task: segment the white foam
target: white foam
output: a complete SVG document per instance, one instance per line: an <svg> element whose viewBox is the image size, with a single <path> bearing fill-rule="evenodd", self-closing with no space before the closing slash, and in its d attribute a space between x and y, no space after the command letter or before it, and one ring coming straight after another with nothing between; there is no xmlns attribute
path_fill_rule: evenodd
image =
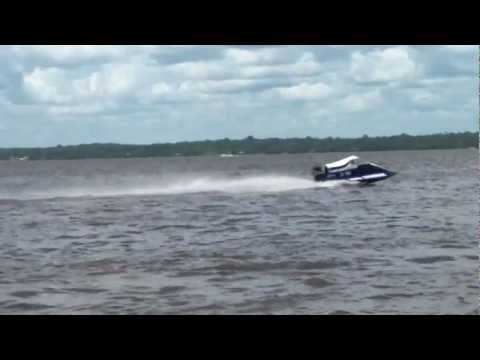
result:
<svg viewBox="0 0 480 360"><path fill-rule="evenodd" d="M167 195L210 192L241 193L280 192L299 190L318 188L329 188L348 183L344 181L315 182L312 180L303 178L286 176L266 175L268 176L256 176L244 178L232 179L217 179L210 177L203 177L195 179L180 179L168 182L163 181L156 184L138 184L130 186L124 185L117 187L112 186L106 187L91 186L68 188L61 190L56 190L37 192L32 192L25 194L27 198L37 198L35 199L66 197L102 197L136 195Z"/></svg>

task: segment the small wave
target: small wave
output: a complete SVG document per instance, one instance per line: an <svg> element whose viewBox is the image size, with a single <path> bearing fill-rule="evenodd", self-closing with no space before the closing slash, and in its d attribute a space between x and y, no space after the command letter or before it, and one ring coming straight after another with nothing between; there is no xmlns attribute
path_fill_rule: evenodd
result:
<svg viewBox="0 0 480 360"><path fill-rule="evenodd" d="M37 303L25 303L21 302L19 303L15 303L7 306L4 308L11 310L15 310L24 312L25 311L38 311L53 308L53 306Z"/></svg>
<svg viewBox="0 0 480 360"><path fill-rule="evenodd" d="M420 293L409 294L411 293L394 293L380 294L367 297L366 298L366 299L373 300L390 300L396 298L412 298L424 295L422 292L418 292Z"/></svg>
<svg viewBox="0 0 480 360"><path fill-rule="evenodd" d="M22 298L36 297L39 293L35 291L23 290L22 291L18 291L10 293L9 295L15 297Z"/></svg>
<svg viewBox="0 0 480 360"><path fill-rule="evenodd" d="M431 256L429 257L423 257L413 258L406 260L408 261L420 264L430 264L438 262L450 261L454 261L455 259L454 257L450 256Z"/></svg>
<svg viewBox="0 0 480 360"><path fill-rule="evenodd" d="M334 285L334 284L330 282L320 278L310 278L305 280L305 284L311 287L317 288L321 288Z"/></svg>

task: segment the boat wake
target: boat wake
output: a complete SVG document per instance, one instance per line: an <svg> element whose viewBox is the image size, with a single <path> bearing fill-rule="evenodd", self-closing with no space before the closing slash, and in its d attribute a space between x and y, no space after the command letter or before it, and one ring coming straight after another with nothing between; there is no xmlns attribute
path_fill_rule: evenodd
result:
<svg viewBox="0 0 480 360"><path fill-rule="evenodd" d="M188 179L178 179L174 181L160 181L156 183L138 183L134 185L128 184L103 186L96 184L92 187L87 184L83 186L76 185L71 187L65 187L62 189L34 191L25 190L18 197L11 196L0 196L0 197L19 200L38 199L65 198L94 197L103 197L155 195L168 195L202 193L215 192L236 194L245 193L281 192L319 188L332 188L349 183L345 181L317 182L305 178L286 176L267 175L233 179L229 178L222 179L209 177L202 177L194 180Z"/></svg>

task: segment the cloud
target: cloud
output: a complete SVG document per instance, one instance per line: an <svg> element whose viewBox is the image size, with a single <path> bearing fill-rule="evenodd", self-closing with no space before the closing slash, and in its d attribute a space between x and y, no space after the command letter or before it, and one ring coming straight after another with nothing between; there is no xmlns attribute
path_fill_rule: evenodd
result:
<svg viewBox="0 0 480 360"><path fill-rule="evenodd" d="M147 74L148 71L142 63L133 63L123 64L115 63L102 66L100 70L95 72L85 77L79 78L73 81L73 90L76 95L89 98L94 97L114 97L119 95L131 93L139 87L142 82L148 83Z"/></svg>
<svg viewBox="0 0 480 360"><path fill-rule="evenodd" d="M13 53L21 57L29 57L36 56L60 62L67 62L71 61L80 62L95 58L109 58L118 56L123 54L126 48L118 46L92 45L32 45L30 46L12 46Z"/></svg>
<svg viewBox="0 0 480 360"><path fill-rule="evenodd" d="M407 46L398 46L381 50L379 49L364 53L357 51L352 54L351 59L350 71L354 80L361 83L366 82L385 82L410 79L416 75L419 69L412 57Z"/></svg>
<svg viewBox="0 0 480 360"><path fill-rule="evenodd" d="M75 104L86 103L102 99L106 101L115 99L122 96L134 97L136 92L143 86L155 80L148 76L151 69L140 62L134 63L114 63L104 64L98 67L98 69L92 72L74 71L54 67L40 68L35 68L30 72L23 74L23 87L26 93L30 96L31 100L37 103L54 104L65 104L70 103Z"/></svg>
<svg viewBox="0 0 480 360"><path fill-rule="evenodd" d="M478 51L478 45L445 45L444 48L453 52L462 53L474 52Z"/></svg>
<svg viewBox="0 0 480 360"><path fill-rule="evenodd" d="M173 89L172 88L168 83L163 82L159 82L154 84L153 84L151 88L150 93L153 97L160 97L173 93Z"/></svg>
<svg viewBox="0 0 480 360"><path fill-rule="evenodd" d="M379 106L382 100L382 96L380 91L376 90L362 94L356 94L348 95L342 102L343 108L348 112L355 112L368 110Z"/></svg>
<svg viewBox="0 0 480 360"><path fill-rule="evenodd" d="M91 64L106 63L119 60L128 60L134 57L148 57L158 53L172 51L171 47L160 47L149 45L126 45L122 46L106 45L22 45L18 46L10 46L5 48L9 53L18 60L26 63L33 62L39 65L44 65L61 67L74 65L79 66Z"/></svg>
<svg viewBox="0 0 480 360"><path fill-rule="evenodd" d="M44 69L40 68L35 68L32 72L25 74L23 78L23 83L27 94L31 96L32 100L39 102L50 103L65 103L71 101L71 95L68 90L69 84L68 80L67 80L65 71L55 68L48 68Z"/></svg>
<svg viewBox="0 0 480 360"><path fill-rule="evenodd" d="M332 93L332 89L329 85L322 83L309 84L307 83L302 83L295 86L279 88L277 90L280 95L281 96L286 99L303 100L316 100L323 99L327 97Z"/></svg>
<svg viewBox="0 0 480 360"><path fill-rule="evenodd" d="M225 55L227 60L240 64L249 64L266 63L270 63L274 62L277 58L277 52L273 49L250 50L235 48L225 49Z"/></svg>
<svg viewBox="0 0 480 360"><path fill-rule="evenodd" d="M6 46L0 46L0 117L3 128L0 137L3 146L22 145L45 145L70 142L111 141L143 143L220 137L269 136L349 136L369 134L475 129L479 126L473 121L478 101L478 48L474 46L339 46L273 45L203 46L189 45L173 46L73 46Z"/></svg>
<svg viewBox="0 0 480 360"><path fill-rule="evenodd" d="M111 102L96 102L91 104L73 105L65 105L61 106L55 105L48 108L48 113L57 118L76 116L91 115L93 114L98 115L105 112L117 109L116 104Z"/></svg>
<svg viewBox="0 0 480 360"><path fill-rule="evenodd" d="M311 76L317 74L321 70L321 66L316 60L315 55L310 52L303 53L299 59L293 63L277 65L256 65L248 66L243 69L241 69L240 74L245 77L265 77L288 76Z"/></svg>

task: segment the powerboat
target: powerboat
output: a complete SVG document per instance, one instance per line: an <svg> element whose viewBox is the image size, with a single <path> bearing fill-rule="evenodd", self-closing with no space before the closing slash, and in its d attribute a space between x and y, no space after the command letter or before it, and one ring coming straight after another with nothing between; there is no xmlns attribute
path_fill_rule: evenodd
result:
<svg viewBox="0 0 480 360"><path fill-rule="evenodd" d="M335 162L326 164L323 166L317 166L313 167L312 172L315 181L319 182L328 181L335 181L342 180L364 184L369 184L384 180L395 175L396 173L386 169L376 164L369 162L363 163L359 163L359 158L356 156L350 156Z"/></svg>

